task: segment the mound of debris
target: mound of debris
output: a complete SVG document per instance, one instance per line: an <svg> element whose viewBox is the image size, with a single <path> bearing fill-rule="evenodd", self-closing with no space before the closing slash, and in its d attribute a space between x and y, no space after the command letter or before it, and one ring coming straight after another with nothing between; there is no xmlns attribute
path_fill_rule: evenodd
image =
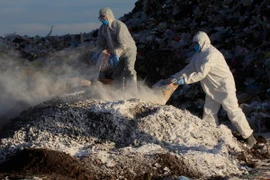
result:
<svg viewBox="0 0 270 180"><path fill-rule="evenodd" d="M72 87L80 83L75 78L91 79L93 63L91 59L98 31L93 32L74 35L39 37L23 37L13 34L0 39L0 62L1 75L0 80L1 100L0 119L7 121L13 115L12 120L1 129L0 158L1 179L35 176L51 179L157 179L175 179L182 176L198 179L219 179L246 174L250 167L264 166L269 168L269 163L262 164L266 161L252 161L253 156L259 159L269 158L269 150L267 146L251 151L238 141L227 126L212 127L199 119L204 101L204 94L198 84L179 87L166 105L155 104L156 98L149 94L132 100L133 94L121 94L121 100L118 94L108 91L104 94L100 94L100 88L57 96L67 91L67 82L72 78ZM136 42L138 49L136 67L138 78L150 86L160 80L169 77L187 64L194 53L189 44L193 34L199 30L203 30L208 33L213 43L224 55L235 77L239 102L256 134L270 130L270 88L269 84L270 52L269 46L270 34L270 4L268 0L238 1L219 1L139 0L133 10L121 18L128 26ZM220 120L226 120L226 113L221 110L219 116ZM262 136L262 144L268 143ZM27 109L17 116L23 109Z"/></svg>
<svg viewBox="0 0 270 180"><path fill-rule="evenodd" d="M65 153L68 158L74 157L73 164L81 162L80 170L76 167L76 171L85 171L86 178L92 175L94 179L115 179L119 178L134 179L146 179L185 176L197 179L222 178L230 176L239 176L248 172L246 167L241 166L236 156L247 149L239 143L226 126L213 127L187 111L179 109L169 105L160 105L144 102L138 99L111 101L94 100L86 90L74 93L63 95L30 108L22 113L9 124L1 133L0 160L2 164L0 168L1 172L8 173L15 171L21 175L30 172L38 176L57 172L59 162L54 165L55 172L47 170L41 171L42 167L47 168L49 156L39 158L40 165L36 165L37 161L31 159L24 161L29 154L40 154L45 149L53 156L63 157L60 152ZM63 161L63 168L75 168L70 166ZM25 162L13 163L20 159ZM71 173L70 178L74 178Z"/></svg>
<svg viewBox="0 0 270 180"><path fill-rule="evenodd" d="M138 79L143 81L150 86L162 79L169 77L184 67L189 61L194 52L190 46L191 37L198 31L202 30L208 33L212 42L224 55L235 77L239 102L244 109L252 128L258 132L265 132L270 129L270 88L269 84L270 52L270 4L269 0L250 0L236 1L226 0L222 1L174 0L161 0L157 1L145 0L138 0L133 10L120 18L128 27L137 44L138 51L136 65ZM0 94L0 99L10 96L14 98L19 96L19 100L28 105L34 105L20 96L22 91L14 92L14 88L2 88L7 84L13 84L6 79L18 80L14 84L22 86L24 92L40 96L40 89L34 89L32 81L40 83L40 76L45 77L46 83L42 89L49 89L46 97L59 93L59 86L54 91L48 86L56 85L57 80L69 77L82 77L91 80L91 67L93 63L91 58L97 37L97 29L91 32L71 35L38 37L20 36L16 34L12 34L0 39L0 56L2 75L0 79L0 88L7 92ZM168 103L177 107L186 109L198 115L204 101L204 94L198 84L192 84L187 92L183 92L182 88L178 89ZM226 113L220 112L220 119L227 120ZM0 118L3 114L5 119L11 118L8 114L0 111ZM4 107L9 108L5 103Z"/></svg>

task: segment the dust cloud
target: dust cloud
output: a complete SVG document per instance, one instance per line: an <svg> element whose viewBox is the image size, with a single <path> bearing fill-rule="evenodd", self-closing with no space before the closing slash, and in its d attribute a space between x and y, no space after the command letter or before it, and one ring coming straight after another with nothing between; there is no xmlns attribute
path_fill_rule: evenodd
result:
<svg viewBox="0 0 270 180"><path fill-rule="evenodd" d="M92 98L106 101L123 100L137 98L147 102L159 103L162 97L161 94L153 90L145 85L144 82L138 82L138 89L135 88L124 91L121 89L113 88L98 81L92 81L96 78L95 67L87 62L86 58L82 56L88 51L84 49L82 50L65 50L51 54L47 57L42 58L32 61L20 58L18 53L16 51L12 51L0 56L0 67L1 71L0 82L0 128L9 121L9 119L16 117L24 110L64 93L70 92L70 90L79 90L80 83L79 80L84 79L91 80L92 84L88 87L83 89L90 93Z"/></svg>
<svg viewBox="0 0 270 180"><path fill-rule="evenodd" d="M10 51L5 54L0 56L0 68L1 72L0 81L0 128L4 124L8 122L8 120L17 116L20 112L56 96L67 91L68 87L72 86L68 79L74 77L82 77L85 71L80 60L80 52L73 51L65 52L63 51L52 54L48 57L30 61L20 58L16 51ZM91 75L91 71L87 73ZM82 68L78 67L82 66Z"/></svg>
<svg viewBox="0 0 270 180"><path fill-rule="evenodd" d="M115 88L113 86L105 85L104 84L100 82L96 82L95 85L94 83L90 92L92 95L93 99L97 98L97 99L105 101L106 101L126 100L136 98L146 102L158 104L163 104L163 98L164 98L161 91L153 89L152 88L147 86L143 81L138 81L137 88L131 88L127 89Z"/></svg>

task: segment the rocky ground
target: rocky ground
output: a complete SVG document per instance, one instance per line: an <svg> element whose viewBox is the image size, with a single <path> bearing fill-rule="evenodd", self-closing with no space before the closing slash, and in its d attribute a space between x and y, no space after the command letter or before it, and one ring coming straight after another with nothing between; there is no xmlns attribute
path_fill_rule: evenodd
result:
<svg viewBox="0 0 270 180"><path fill-rule="evenodd" d="M243 140L229 130L224 124L217 128L211 127L189 112L169 105L162 105L135 99L104 101L94 97L91 91L78 91L57 97L24 111L1 131L1 144L0 159L2 163L0 167L0 178L5 179L75 179L79 180L84 179L132 179L136 180L155 179L171 180L186 176L191 179L266 179L270 177L269 143L270 133L256 134L258 142L256 148L250 150L246 148Z"/></svg>

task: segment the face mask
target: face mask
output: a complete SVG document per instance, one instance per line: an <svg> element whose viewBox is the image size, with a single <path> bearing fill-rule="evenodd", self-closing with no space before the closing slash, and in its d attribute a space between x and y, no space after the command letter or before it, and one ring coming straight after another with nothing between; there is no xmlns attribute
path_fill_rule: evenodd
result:
<svg viewBox="0 0 270 180"><path fill-rule="evenodd" d="M108 26L109 22L105 15L101 15L97 18L103 23L101 24Z"/></svg>
<svg viewBox="0 0 270 180"><path fill-rule="evenodd" d="M108 26L109 23L108 20L100 20L102 23L103 24L107 26Z"/></svg>
<svg viewBox="0 0 270 180"><path fill-rule="evenodd" d="M199 44L195 44L193 47L196 52L200 52L201 50L201 48Z"/></svg>

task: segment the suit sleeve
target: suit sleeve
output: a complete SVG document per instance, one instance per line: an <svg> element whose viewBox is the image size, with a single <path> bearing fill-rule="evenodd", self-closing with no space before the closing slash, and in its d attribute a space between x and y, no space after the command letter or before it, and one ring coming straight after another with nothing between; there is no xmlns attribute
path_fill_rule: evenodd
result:
<svg viewBox="0 0 270 180"><path fill-rule="evenodd" d="M199 68L195 71L185 77L185 81L188 85L189 84L201 81L203 79L207 76L213 66L215 66L214 60L213 56L210 55L208 56L202 60L202 62Z"/></svg>
<svg viewBox="0 0 270 180"><path fill-rule="evenodd" d="M98 31L97 46L100 52L101 51L105 49L109 49L108 48L107 42L102 32L102 26L101 26Z"/></svg>
<svg viewBox="0 0 270 180"><path fill-rule="evenodd" d="M183 67L185 68L183 69L177 73L173 75L176 79L178 79L184 76L186 77L187 76L193 72L195 71L195 67L194 60L195 62L194 56L193 56L190 62L187 66Z"/></svg>

